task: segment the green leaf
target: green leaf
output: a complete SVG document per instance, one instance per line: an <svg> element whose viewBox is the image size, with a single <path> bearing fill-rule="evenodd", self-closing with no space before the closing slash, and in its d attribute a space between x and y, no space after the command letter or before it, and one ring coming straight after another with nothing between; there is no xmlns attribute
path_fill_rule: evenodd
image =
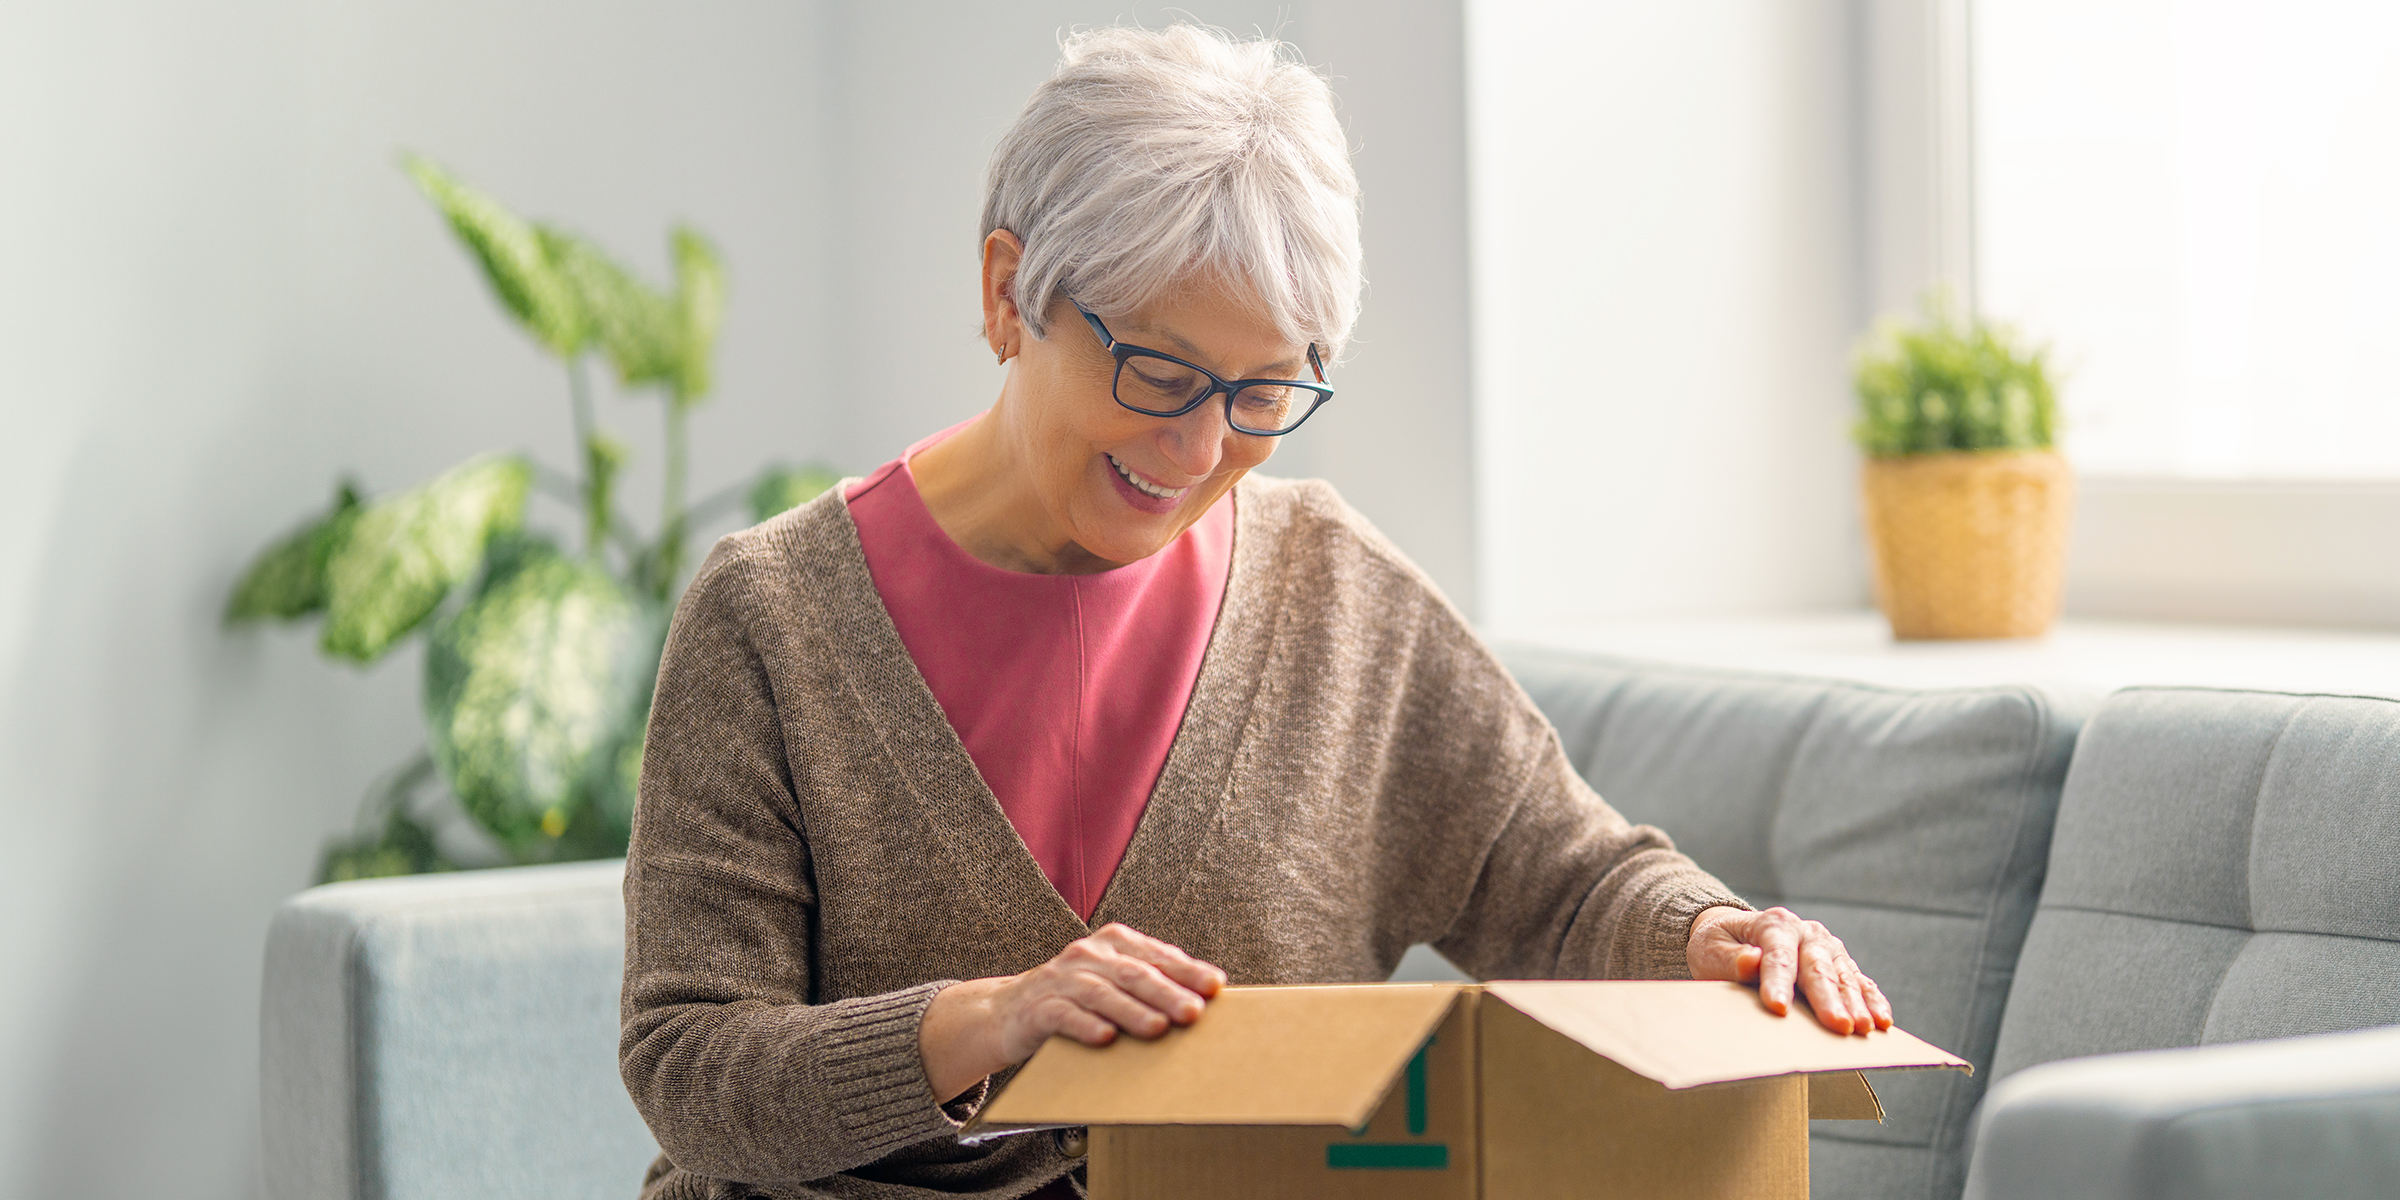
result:
<svg viewBox="0 0 2400 1200"><path fill-rule="evenodd" d="M668 297L646 284L588 240L544 226L538 235L574 289L591 322L598 343L625 385L671 384L680 370L681 330L675 305Z"/></svg>
<svg viewBox="0 0 2400 1200"><path fill-rule="evenodd" d="M345 540L361 506L354 484L347 480L339 484L331 510L267 548L255 559L230 596L224 619L228 625L271 618L289 620L323 610L327 595L327 564L334 550Z"/></svg>
<svg viewBox="0 0 2400 1200"><path fill-rule="evenodd" d="M532 475L530 463L514 456L486 456L472 460L419 487L374 502L358 513L327 564L327 620L320 643L325 653L371 663L430 616L454 588L467 581L480 566L486 545L494 534L521 526Z"/></svg>
<svg viewBox="0 0 2400 1200"><path fill-rule="evenodd" d="M492 565L476 597L436 626L428 642L424 702L434 761L466 811L522 857L541 857L573 828L597 824L619 831L629 822L631 791L624 776L629 753L638 773L639 743L665 626L662 612L637 598L608 573L587 562L568 559L546 542L513 537L495 545Z"/></svg>
<svg viewBox="0 0 2400 1200"><path fill-rule="evenodd" d="M753 521L762 521L813 499L839 481L839 474L821 466L794 467L775 465L765 469L747 493Z"/></svg>
<svg viewBox="0 0 2400 1200"><path fill-rule="evenodd" d="M1959 450L2047 449L2055 441L2055 392L2045 348L2025 345L2012 329L1976 318L1961 320L1948 302L1937 294L1924 301L1922 320L1911 326L1891 317L1879 321L1857 354L1853 383L1861 408L1852 434L1862 450L1872 456L1889 457Z"/></svg>
<svg viewBox="0 0 2400 1200"><path fill-rule="evenodd" d="M678 404L691 405L705 396L713 385L712 361L725 307L726 280L722 260L708 240L688 226L677 226L672 237L677 279L676 305L680 328L680 350L674 394Z"/></svg>
<svg viewBox="0 0 2400 1200"><path fill-rule="evenodd" d="M431 830L402 809L390 810L383 826L375 835L331 840L321 853L316 882L324 883L415 874L457 869L441 852Z"/></svg>
<svg viewBox="0 0 2400 1200"><path fill-rule="evenodd" d="M593 338L593 322L574 283L556 260L553 246L545 231L511 213L495 199L467 185L426 159L411 154L405 160L406 170L448 220L454 232L476 258L502 305L551 351L565 359L581 352Z"/></svg>

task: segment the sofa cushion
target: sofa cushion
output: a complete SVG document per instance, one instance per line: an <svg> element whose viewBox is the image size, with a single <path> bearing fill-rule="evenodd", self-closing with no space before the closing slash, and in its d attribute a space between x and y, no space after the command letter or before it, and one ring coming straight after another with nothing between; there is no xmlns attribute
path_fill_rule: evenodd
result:
<svg viewBox="0 0 2400 1200"><path fill-rule="evenodd" d="M1511 646L1501 656L1558 729L1567 753L1598 791L1629 818L1663 827L1694 859L1760 907L1780 904L1830 925L1890 996L1905 1028L1974 1062L1976 1077L1949 1072L1885 1073L1875 1081L1891 1115L1887 1123L1819 1122L1812 1134L1811 1173L1815 1195L1846 1197L1957 1197L1964 1183L1964 1137L1989 1064L2012 969L2038 894L2055 805L2079 721L2077 704L2022 687L1908 691L1850 683L1678 668Z"/></svg>
<svg viewBox="0 0 2400 1200"><path fill-rule="evenodd" d="M311 1200L632 1196L657 1149L619 1079L615 1057L623 946L622 861L471 872L336 884L312 889L284 902L269 930L262 1009L263 1166L269 1196Z"/></svg>
<svg viewBox="0 0 2400 1200"><path fill-rule="evenodd" d="M2400 702L2384 699L2181 688L2143 688L2117 693L2097 709L2078 746L2061 806L2046 885L2019 966L1997 1049L1994 1077L2068 1057L2337 1031L2400 1022L2400 830Z"/></svg>

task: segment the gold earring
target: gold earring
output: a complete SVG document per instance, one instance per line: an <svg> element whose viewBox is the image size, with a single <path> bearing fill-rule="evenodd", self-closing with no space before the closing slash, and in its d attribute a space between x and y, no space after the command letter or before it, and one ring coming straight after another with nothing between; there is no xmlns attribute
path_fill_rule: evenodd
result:
<svg viewBox="0 0 2400 1200"><path fill-rule="evenodd" d="M1005 351L1001 351L996 354L997 365L1005 365L1008 360L1008 357Z"/></svg>

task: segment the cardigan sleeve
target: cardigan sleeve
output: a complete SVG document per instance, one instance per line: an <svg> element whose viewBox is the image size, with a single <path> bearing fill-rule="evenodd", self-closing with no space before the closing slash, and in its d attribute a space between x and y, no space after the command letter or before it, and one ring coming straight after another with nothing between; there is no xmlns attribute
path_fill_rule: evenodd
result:
<svg viewBox="0 0 2400 1200"><path fill-rule="evenodd" d="M1407 831L1386 841L1371 893L1382 898L1390 951L1423 939L1479 978L1686 978L1689 929L1699 912L1714 905L1749 906L1678 850L1659 828L1630 823L1597 795L1574 770L1548 721L1437 587L1361 517L1319 483L1299 488L1303 530L1295 541L1307 576L1329 580L1311 590L1309 642L1325 643L1311 672L1327 689L1375 701L1342 705L1356 724L1345 740L1374 748L1375 810L1377 827Z"/></svg>
<svg viewBox="0 0 2400 1200"><path fill-rule="evenodd" d="M1664 831L1626 821L1579 778L1544 721L1537 736L1526 736L1521 783L1491 797L1498 825L1466 903L1435 948L1480 978L1689 979L1686 950L1693 921L1707 907L1749 905L1675 849Z"/></svg>
<svg viewBox="0 0 2400 1200"><path fill-rule="evenodd" d="M722 543L687 591L668 638L651 715L625 884L626 948L619 1066L628 1091L669 1161L688 1172L751 1184L811 1180L864 1165L912 1143L955 1133L960 1126L933 1094L917 1047L921 1018L942 982L831 1003L812 1003L812 933L816 905L809 854L767 674L744 625L746 564Z"/></svg>

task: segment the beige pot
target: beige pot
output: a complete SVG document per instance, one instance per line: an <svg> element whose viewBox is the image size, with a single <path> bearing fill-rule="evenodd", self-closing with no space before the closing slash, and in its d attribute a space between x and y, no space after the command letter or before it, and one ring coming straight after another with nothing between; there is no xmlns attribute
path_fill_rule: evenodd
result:
<svg viewBox="0 0 2400 1200"><path fill-rule="evenodd" d="M1869 459L1863 469L1864 511L1879 603L1898 639L2001 638L2035 636L2047 630L2059 612L2073 501L2073 478L2065 460L2052 451L1980 451Z"/></svg>

